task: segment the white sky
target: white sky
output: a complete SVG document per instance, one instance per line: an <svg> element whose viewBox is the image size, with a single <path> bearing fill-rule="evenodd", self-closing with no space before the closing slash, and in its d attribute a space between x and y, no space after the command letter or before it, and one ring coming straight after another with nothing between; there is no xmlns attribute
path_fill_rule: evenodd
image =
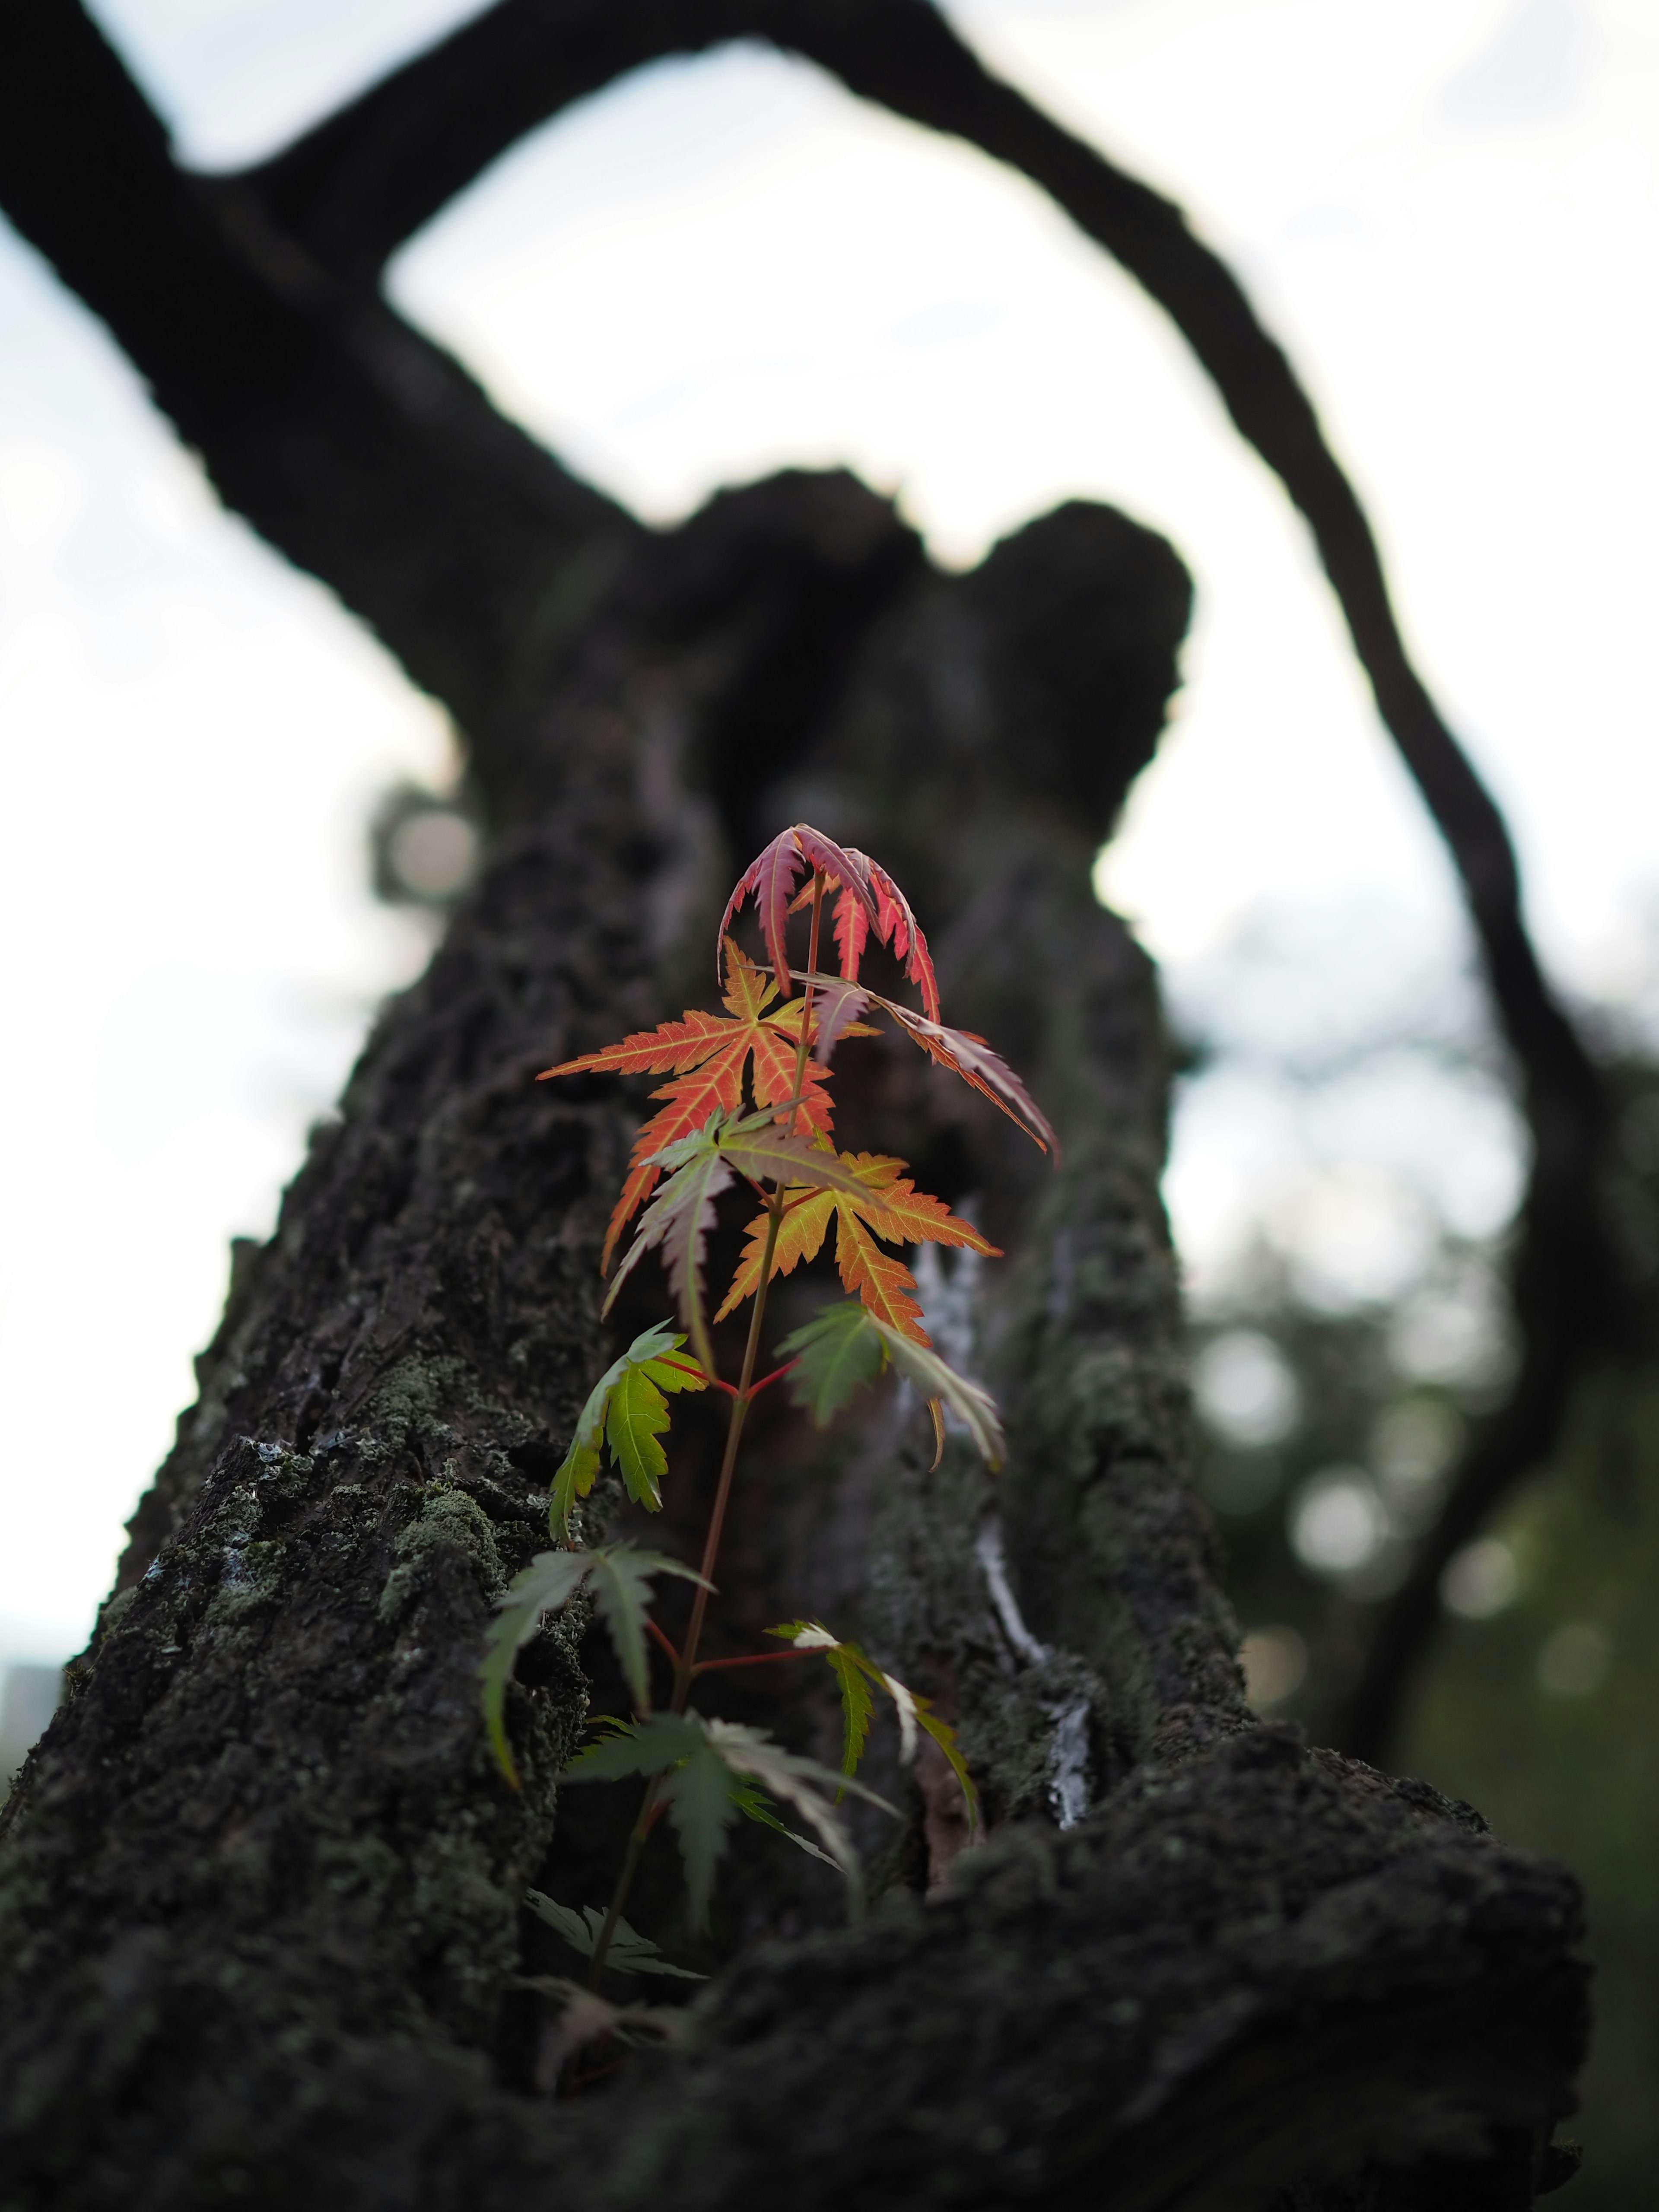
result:
<svg viewBox="0 0 1659 2212"><path fill-rule="evenodd" d="M1237 933L1275 911L1382 976L1379 1003L1449 987L1463 942L1443 864L1375 720L1299 526L1154 310L1033 192L975 155L861 109L811 70L751 49L635 79L516 150L399 259L396 295L576 466L656 520L786 461L848 462L900 497L943 560L970 562L997 534L1071 495L1111 499L1174 538L1200 588L1178 720L1102 873L1194 1007L1211 1006ZM328 598L222 514L105 336L8 234L0 233L0 708L8 806L0 1371L12 1460L0 1468L0 1654L58 1656L85 1631L132 1503L164 1447L222 1294L227 1236L265 1231L309 1121L337 1090L372 1000L418 962L419 934L366 897L360 842L368 807L393 777L446 773L443 721ZM1547 956L1575 988L1638 994L1659 884L1650 611L1659 576L1658 312L1659 0L970 0L952 13L991 60L1186 204L1287 342L1377 520L1407 627L1429 677L1512 814ZM1383 1186L1464 1228L1498 1220L1515 1186L1510 1124L1490 1088L1449 1104L1396 1065L1358 1104L1291 1127L1266 1095L1212 1091L1184 1122L1170 1192L1197 1267L1322 1162L1323 1211L1378 1279L1410 1242L1410 1206L1389 1200L1368 1246L1352 1208ZM98 10L196 161L234 163L263 152L467 9L416 0L103 0ZM1413 1170L1395 1157L1413 1120L1439 1133Z"/></svg>

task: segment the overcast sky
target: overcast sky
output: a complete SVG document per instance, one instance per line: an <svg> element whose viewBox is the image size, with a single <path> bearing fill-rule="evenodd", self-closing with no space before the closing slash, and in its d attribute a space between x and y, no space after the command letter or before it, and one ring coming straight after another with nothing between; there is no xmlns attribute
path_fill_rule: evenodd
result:
<svg viewBox="0 0 1659 2212"><path fill-rule="evenodd" d="M942 561L958 563L1061 497L1110 499L1171 537L1197 577L1200 605L1175 726L1101 872L1198 1015L1237 1026L1241 943L1282 986L1251 999L1256 1040L1339 1030L1355 1006L1468 1025L1462 928L1442 858L1376 724L1301 528L1154 310L1032 191L976 156L861 108L812 70L750 48L635 77L514 152L398 258L394 294L566 459L651 520L677 519L716 486L789 462L848 463L899 498ZM0 1470L0 1652L58 1656L84 1633L132 1503L164 1447L222 1296L227 1237L265 1231L309 1121L335 1092L376 995L414 972L422 941L363 890L362 825L386 782L449 772L445 722L329 599L223 514L105 336L9 233L0 232L0 690L8 823L0 1364L12 1458ZM1650 659L1657 584L1659 0L971 0L951 13L983 52L1070 123L1183 201L1287 343L1376 519L1413 644L1517 828L1540 940L1573 989L1633 1001L1649 989L1659 784ZM1288 1206L1352 1295L1387 1284L1437 1222L1493 1226L1516 1187L1513 1122L1492 1085L1431 1096L1421 1064L1310 1130L1238 1092L1212 1090L1183 1121L1170 1194L1199 1275L1261 1205ZM429 0L103 0L97 11L194 161L231 165L264 152L468 9Z"/></svg>

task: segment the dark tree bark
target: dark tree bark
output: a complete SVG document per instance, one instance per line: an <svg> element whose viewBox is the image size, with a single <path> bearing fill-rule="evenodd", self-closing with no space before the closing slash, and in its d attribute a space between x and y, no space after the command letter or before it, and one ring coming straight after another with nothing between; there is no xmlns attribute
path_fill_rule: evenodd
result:
<svg viewBox="0 0 1659 2212"><path fill-rule="evenodd" d="M1562 1872L1499 1847L1468 1810L1250 1721L1188 1468L1176 1294L1159 1200L1167 1058L1147 963L1089 895L1090 857L1156 739L1188 607L1185 576L1163 543L1099 507L1064 507L953 580L935 574L888 508L846 477L788 477L721 500L678 533L644 533L495 417L473 384L374 300L345 245L331 266L320 185L191 182L96 33L62 0L25 0L12 15L0 185L13 214L117 331L231 501L337 588L461 717L495 842L427 977L389 1009L263 1250L247 1253L177 1446L136 1517L117 1592L0 1824L0 2204L8 2212L251 2204L408 2208L846 2203L1217 2207L1522 2206L1565 2170L1548 2147L1584 2034L1576 1891ZM783 1613L830 1607L956 1717L992 1816L987 1846L963 1853L923 1771L865 1928L843 1931L813 1869L739 1856L686 2043L575 2102L538 2089L544 2024L517 1977L547 1962L519 1904L529 1881L585 1900L610 1850L609 1815L554 1779L606 1687L605 1653L566 1614L526 1653L508 1713L526 1788L510 1793L483 1756L474 1671L493 1596L544 1538L545 1484L604 1351L595 1261L637 1103L611 1083L536 1087L534 1069L706 994L718 898L763 832L802 815L880 854L924 913L955 1018L991 1035L1030 1077L1066 1143L1055 1173L1002 1125L873 1046L843 1118L844 1139L900 1150L950 1197L969 1194L1008 1260L940 1286L945 1323L1002 1397L1014 1450L996 1486L952 1443L936 1473L894 1401L829 1446L773 1418L750 1437L723 1594L723 1632L741 1646ZM730 1709L812 1742L823 1710L769 1668ZM678 1480L692 1494L708 1474L692 1417Z"/></svg>

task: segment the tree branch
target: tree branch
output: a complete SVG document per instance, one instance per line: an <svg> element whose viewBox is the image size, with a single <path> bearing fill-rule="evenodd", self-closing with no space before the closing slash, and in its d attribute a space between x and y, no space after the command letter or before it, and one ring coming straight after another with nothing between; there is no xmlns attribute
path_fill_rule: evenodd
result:
<svg viewBox="0 0 1659 2212"><path fill-rule="evenodd" d="M283 227L340 274L372 284L392 253L522 137L644 62L757 33L757 8L673 0L506 0L397 69L267 161L242 173Z"/></svg>
<svg viewBox="0 0 1659 2212"><path fill-rule="evenodd" d="M73 0L18 0L0 15L0 206L74 291L106 321L228 504L289 556L319 576L377 629L416 681L446 701L484 752L503 741L500 702L515 690L539 692L537 675L579 623L621 544L640 534L629 518L498 415L465 371L364 292L352 290L272 222L246 187L190 179L173 163L162 128L101 34Z"/></svg>
<svg viewBox="0 0 1659 2212"><path fill-rule="evenodd" d="M856 94L975 146L1036 182L1168 312L1214 383L1238 430L1276 472L1310 529L1386 725L1449 848L1463 887L1501 1028L1513 1055L1534 1156L1510 1277L1521 1376L1510 1401L1480 1430L1410 1579L1384 1620L1342 1736L1353 1748L1380 1755L1409 1668L1435 1625L1439 1571L1490 1510L1553 1445L1583 1358L1615 1334L1620 1305L1614 1260L1599 1224L1598 1181L1608 1115L1601 1079L1541 971L1521 911L1518 866L1502 815L1406 653L1371 527L1291 368L1225 263L1191 234L1182 210L1058 125L983 66L925 0L507 0L406 65L247 179L315 252L365 276L521 133L632 67L742 36L762 37L822 64Z"/></svg>

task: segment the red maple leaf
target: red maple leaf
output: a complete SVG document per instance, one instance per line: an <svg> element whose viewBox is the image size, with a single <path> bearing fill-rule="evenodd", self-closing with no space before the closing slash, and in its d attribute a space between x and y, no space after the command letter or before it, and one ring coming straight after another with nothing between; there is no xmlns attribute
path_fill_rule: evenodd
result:
<svg viewBox="0 0 1659 2212"><path fill-rule="evenodd" d="M927 941L904 894L880 865L855 848L847 848L844 855L864 877L874 904L864 898L862 891L832 876L828 886L836 891L833 929L841 959L841 976L846 981L857 981L860 961L873 923L878 942L889 945L909 980L921 990L927 1017L937 1023L940 1018L940 1002L936 977ZM788 912L799 911L810 901L813 886L810 884L794 897Z"/></svg>
<svg viewBox="0 0 1659 2212"><path fill-rule="evenodd" d="M920 1344L930 1343L915 1299L915 1279L898 1256L883 1250L871 1233L897 1245L929 1241L968 1249L988 1256L1000 1256L998 1249L934 1196L921 1191L902 1173L907 1163L895 1158L862 1153L839 1157L862 1188L787 1191L788 1203L775 1241L771 1274L789 1274L800 1261L816 1258L832 1221L836 1226L836 1259L843 1283L879 1319ZM771 1216L764 1212L749 1227L746 1245L730 1289L715 1318L722 1319L758 1288Z"/></svg>
<svg viewBox="0 0 1659 2212"><path fill-rule="evenodd" d="M787 923L797 879L804 868L823 874L830 883L841 885L842 900L850 899L864 909L869 922L879 927L878 908L864 856L847 851L810 825L799 823L781 833L753 861L733 890L720 927L722 942L732 919L752 892L777 988L786 998L792 994L787 946Z"/></svg>
<svg viewBox="0 0 1659 2212"><path fill-rule="evenodd" d="M937 1024L941 1015L937 982L927 941L902 891L877 861L851 848L848 857L864 867L874 900L873 924L878 942L890 945L895 957L902 963L907 977L921 989L927 1018ZM871 922L863 903L842 887L836 902L834 927L843 978L855 981Z"/></svg>
<svg viewBox="0 0 1659 2212"><path fill-rule="evenodd" d="M733 1113L742 1107L745 1069L756 1107L778 1106L782 1121L797 1098L799 1121L809 1129L828 1133L833 1119L827 1072L809 1059L798 1093L794 1077L804 1002L773 1006L776 985L726 938L725 1017L690 1009L681 1018L542 1072L539 1079L580 1073L672 1073L675 1079L650 1094L667 1103L641 1127L635 1140L627 1177L608 1227L600 1267L606 1271L621 1231L653 1188L662 1171L652 1160L665 1146L701 1128L717 1108ZM855 1024L842 1034L875 1034Z"/></svg>

